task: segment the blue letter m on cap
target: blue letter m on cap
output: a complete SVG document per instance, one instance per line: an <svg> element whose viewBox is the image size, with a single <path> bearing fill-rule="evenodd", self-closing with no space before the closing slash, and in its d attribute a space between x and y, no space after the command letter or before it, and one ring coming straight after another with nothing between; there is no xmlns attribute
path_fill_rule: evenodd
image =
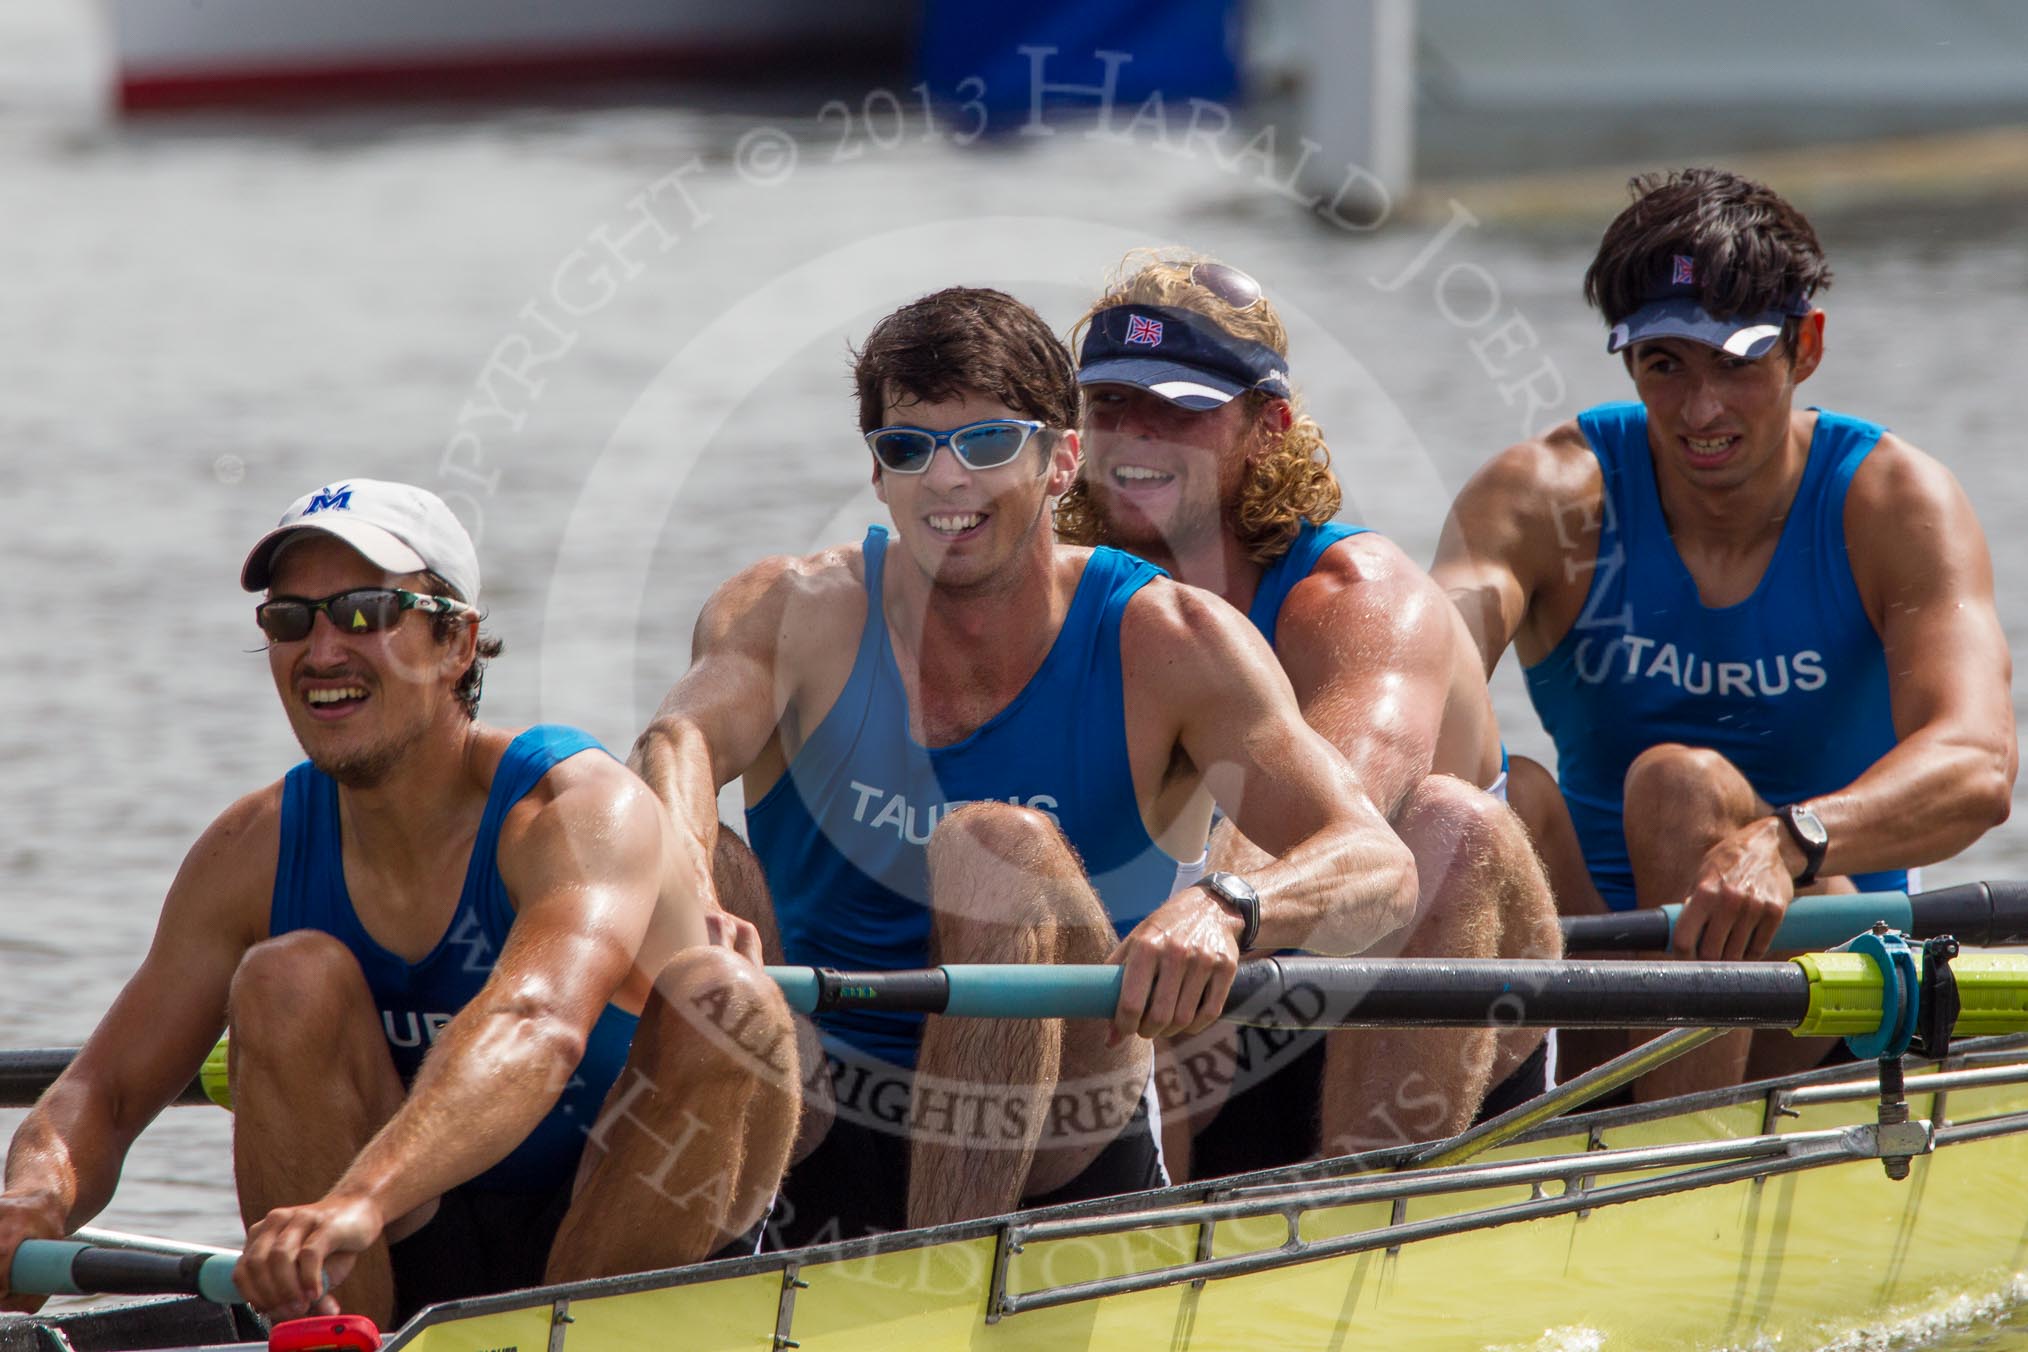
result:
<svg viewBox="0 0 2028 1352"><path fill-rule="evenodd" d="M350 484L331 489L327 488L318 492L303 511L306 516L326 509L349 510Z"/></svg>

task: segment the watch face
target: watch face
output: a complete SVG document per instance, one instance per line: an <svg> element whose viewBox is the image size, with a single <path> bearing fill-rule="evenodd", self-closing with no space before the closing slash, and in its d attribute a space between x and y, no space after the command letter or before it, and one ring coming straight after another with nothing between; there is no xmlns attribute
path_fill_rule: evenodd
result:
<svg viewBox="0 0 2028 1352"><path fill-rule="evenodd" d="M1796 806L1790 809L1790 816L1801 836L1813 845L1823 845L1828 843L1828 833L1818 817L1807 807Z"/></svg>
<svg viewBox="0 0 2028 1352"><path fill-rule="evenodd" d="M1258 899L1254 889L1244 879L1228 872L1216 872L1203 879L1204 884L1212 888L1221 896L1234 903L1243 904Z"/></svg>

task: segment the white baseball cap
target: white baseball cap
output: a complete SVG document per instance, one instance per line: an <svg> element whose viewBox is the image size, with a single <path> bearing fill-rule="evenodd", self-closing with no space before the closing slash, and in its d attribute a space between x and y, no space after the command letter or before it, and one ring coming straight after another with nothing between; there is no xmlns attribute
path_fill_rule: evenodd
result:
<svg viewBox="0 0 2028 1352"><path fill-rule="evenodd" d="M285 540L299 531L318 530L337 537L378 567L392 573L434 572L467 604L478 605L480 576L475 547L468 533L442 499L427 490L407 484L354 477L326 485L296 500L273 528L254 545L243 565L241 579L245 591L262 591L269 586L274 556Z"/></svg>

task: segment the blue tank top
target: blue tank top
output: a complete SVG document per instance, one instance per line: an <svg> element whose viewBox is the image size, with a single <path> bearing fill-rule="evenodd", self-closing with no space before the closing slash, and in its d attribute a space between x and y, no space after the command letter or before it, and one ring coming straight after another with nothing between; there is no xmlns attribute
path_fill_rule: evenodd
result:
<svg viewBox="0 0 2028 1352"><path fill-rule="evenodd" d="M839 697L774 786L746 812L749 838L766 875L788 963L851 970L899 970L926 965L930 927L925 847L940 816L970 801L996 800L1025 805L1052 816L1077 851L1108 914L1122 936L1172 895L1179 864L1149 838L1140 815L1127 748L1120 649L1121 615L1130 598L1161 570L1109 547L1093 550L1056 639L1038 671L1007 706L960 742L927 749L910 736L906 698L881 603L887 531L875 525L863 543L867 613L853 668ZM914 1067L921 1016L848 1010L818 1019L827 1035L896 1066Z"/></svg>
<svg viewBox="0 0 2028 1352"><path fill-rule="evenodd" d="M307 761L291 769L284 782L279 853L270 919L271 936L311 928L343 941L357 959L378 1008L390 1052L404 1084L412 1083L425 1054L444 1025L475 997L490 974L515 917L514 907L498 872L497 850L500 827L509 810L557 763L583 750L602 749L593 737L571 728L549 725L532 727L513 739L495 771L458 904L443 937L429 954L413 965L375 942L356 915L344 880L337 785ZM637 1017L608 1005L590 1034L583 1059L554 1109L512 1153L471 1181L477 1187L514 1192L544 1191L571 1185L583 1142L628 1054Z"/></svg>
<svg viewBox="0 0 2028 1352"><path fill-rule="evenodd" d="M1275 643L1279 613L1291 590L1311 573L1324 553L1342 539L1366 532L1368 528L1334 521L1321 526L1304 519L1290 548L1266 567L1260 578L1247 615L1272 648Z"/></svg>
<svg viewBox="0 0 2028 1352"><path fill-rule="evenodd" d="M1659 503L1643 405L1619 402L1587 410L1578 420L1602 469L1604 488L1597 558L1584 611L1552 653L1524 673L1532 701L1557 750L1559 781L1595 884L1606 904L1619 911L1635 905L1633 879L1621 820L1623 779L1634 758L1652 745L1673 742L1709 748L1726 756L1766 801L1778 806L1844 787L1895 745L1883 646L1860 600L1847 555L1842 512L1851 478L1884 431L1880 426L1820 410L1801 482L1766 572L1751 597L1732 606L1707 608L1674 545ZM1907 874L1898 871L1854 876L1861 890L1903 890Z"/></svg>

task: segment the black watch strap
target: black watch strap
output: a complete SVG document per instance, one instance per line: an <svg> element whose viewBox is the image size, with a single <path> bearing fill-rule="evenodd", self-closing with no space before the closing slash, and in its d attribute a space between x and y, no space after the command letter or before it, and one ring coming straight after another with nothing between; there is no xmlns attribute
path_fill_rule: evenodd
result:
<svg viewBox="0 0 2028 1352"><path fill-rule="evenodd" d="M1218 871L1208 874L1195 884L1212 895L1243 920L1238 942L1240 952L1245 953L1253 947L1258 936L1261 922L1260 900L1256 889L1242 878L1229 872Z"/></svg>
<svg viewBox="0 0 2028 1352"><path fill-rule="evenodd" d="M1805 859L1804 869L1793 878L1796 887L1808 886L1815 880L1827 854L1828 836L1821 822L1805 803L1792 803L1776 809L1774 814L1783 824Z"/></svg>

